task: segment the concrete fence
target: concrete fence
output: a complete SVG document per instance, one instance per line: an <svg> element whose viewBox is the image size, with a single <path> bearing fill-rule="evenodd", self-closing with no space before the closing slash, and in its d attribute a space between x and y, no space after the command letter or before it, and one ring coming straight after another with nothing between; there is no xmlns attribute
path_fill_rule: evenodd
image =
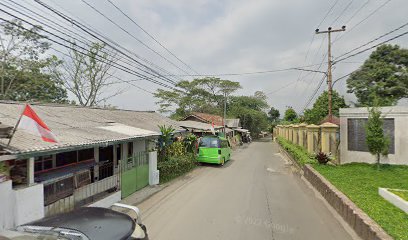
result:
<svg viewBox="0 0 408 240"><path fill-rule="evenodd" d="M277 125L274 129L274 137L281 137L289 141L294 144L298 145L306 149L310 153L316 153L321 152L332 155L337 159L339 159L338 142L339 127L338 125L326 122L320 125L313 125L315 124L308 125L304 123L297 125L292 124L290 125Z"/></svg>

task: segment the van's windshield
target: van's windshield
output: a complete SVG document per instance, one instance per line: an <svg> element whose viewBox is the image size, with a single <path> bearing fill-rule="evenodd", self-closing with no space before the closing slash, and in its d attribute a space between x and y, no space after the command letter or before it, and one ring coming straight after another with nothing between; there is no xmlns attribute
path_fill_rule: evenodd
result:
<svg viewBox="0 0 408 240"><path fill-rule="evenodd" d="M200 140L199 147L214 148L220 148L220 141L218 138L206 137L205 137Z"/></svg>

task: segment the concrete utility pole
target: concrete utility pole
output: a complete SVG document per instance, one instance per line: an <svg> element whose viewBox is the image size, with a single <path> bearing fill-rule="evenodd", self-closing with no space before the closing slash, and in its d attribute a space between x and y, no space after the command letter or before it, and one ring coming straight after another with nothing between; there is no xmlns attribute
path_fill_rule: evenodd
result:
<svg viewBox="0 0 408 240"><path fill-rule="evenodd" d="M224 133L224 137L226 137L226 126L225 122L226 116L226 111L227 97L227 93L225 93L224 98L224 108L223 125Z"/></svg>
<svg viewBox="0 0 408 240"><path fill-rule="evenodd" d="M328 93L328 98L329 118L329 122L330 120L331 122L333 113L332 112L332 65L331 46L331 33L334 32L341 32L346 30L346 26L342 26L342 28L340 29L335 29L333 30L330 26L327 31L321 31L318 29L315 30L316 34L320 34L327 33L328 35L328 67L327 73Z"/></svg>

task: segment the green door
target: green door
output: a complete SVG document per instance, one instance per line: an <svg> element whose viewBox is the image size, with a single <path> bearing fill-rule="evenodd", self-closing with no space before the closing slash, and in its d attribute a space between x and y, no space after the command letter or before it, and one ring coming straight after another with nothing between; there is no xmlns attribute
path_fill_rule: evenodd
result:
<svg viewBox="0 0 408 240"><path fill-rule="evenodd" d="M140 189L148 185L149 181L149 170L147 152L140 152L129 158L121 163L121 185L122 199L130 195Z"/></svg>

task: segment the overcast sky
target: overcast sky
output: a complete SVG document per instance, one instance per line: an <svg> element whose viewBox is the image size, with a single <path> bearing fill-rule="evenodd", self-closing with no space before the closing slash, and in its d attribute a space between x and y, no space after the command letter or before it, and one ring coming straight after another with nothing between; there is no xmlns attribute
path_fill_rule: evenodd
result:
<svg viewBox="0 0 408 240"><path fill-rule="evenodd" d="M170 50L200 74L236 73L271 70L317 64L312 68L316 70L327 50L327 40L324 34L315 35L314 30L320 25L320 30L326 30L330 26L337 29L346 24L347 28L346 32L333 34L333 40L342 37L332 45L334 58L351 49L367 42L407 22L408 0L284 0L111 0L118 6ZM235 76L225 76L221 78L240 82L243 88L237 94L250 95L259 90L269 93L269 104L282 110L287 106L292 106L298 111L302 111L305 104L316 88L322 76L321 74L300 73L296 70L276 73ZM69 15L80 19L125 47L175 74L185 74L152 52L79 0L43 0L49 5ZM139 39L180 67L192 72L184 66L116 10L105 0L86 0ZM110 104L123 108L138 110L156 110L155 100L152 95L126 84L113 87L113 89L126 89L126 92L110 100ZM333 80L358 68L371 52L367 52L336 65L333 74ZM347 101L355 101L355 96L346 93L346 83L345 79L336 83L334 88L345 95ZM146 81L135 82L141 87L154 92L158 86ZM392 42L408 48L408 37L404 36ZM42 8L32 0L25 0L26 6L38 11ZM123 79L130 80L136 77L117 71L115 74ZM406 28L382 39L382 41L407 30ZM383 7L362 22L360 22L384 3ZM325 57L321 70L325 70L327 66ZM336 1L337 2L325 19L325 15ZM319 91L323 91L328 86L324 83ZM355 14L360 7L361 11Z"/></svg>

